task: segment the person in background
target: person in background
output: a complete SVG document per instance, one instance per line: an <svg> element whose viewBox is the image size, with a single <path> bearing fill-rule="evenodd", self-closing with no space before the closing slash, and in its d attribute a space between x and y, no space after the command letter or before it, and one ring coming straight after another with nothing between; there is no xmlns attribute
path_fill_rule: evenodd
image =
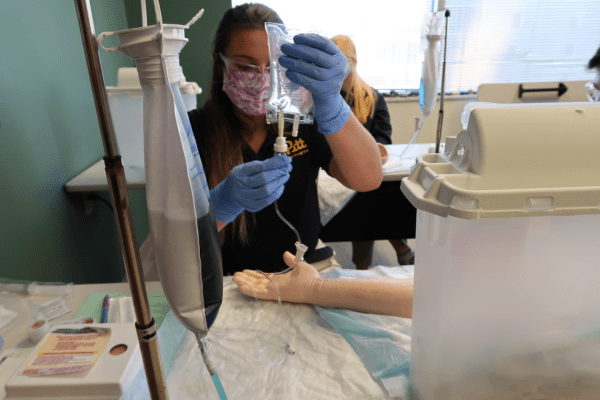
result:
<svg viewBox="0 0 600 400"><path fill-rule="evenodd" d="M314 125L301 125L297 137L288 137L288 154L274 157L273 145L277 136L277 126L266 124L266 106L270 82L270 59L265 22L282 23L275 11L264 5L255 3L241 5L226 11L217 29L213 50L213 70L208 101L201 107L188 113L206 175L218 228L221 234L224 273L229 274L246 269L259 269L266 272L278 272L287 267L280 255L286 251L295 252L296 234L277 215L273 202L277 200L280 212L298 231L303 244L309 247L304 259L310 260L317 246L321 227L316 182L320 167L349 188L362 192L376 189L382 182L382 168L376 142L352 113L340 94L346 68L346 58L329 39L314 34L294 36L294 44L283 44L279 63L287 69L286 75L291 81L304 87L312 94L315 105Z"/></svg>
<svg viewBox="0 0 600 400"><path fill-rule="evenodd" d="M348 62L346 71L347 75L343 82L341 94L344 99L358 119L374 138L376 142L385 145L392 144L391 136L392 130L389 112L384 97L375 89L369 86L357 73L357 54L355 45L349 36L337 35L331 39L346 57ZM352 260L358 269L365 270L371 265L374 245L374 241L352 241ZM414 265L415 254L403 239L393 239L389 240L395 251L400 265ZM366 204L373 204L375 200L375 192L359 193L356 198L350 201L360 201Z"/></svg>
<svg viewBox="0 0 600 400"><path fill-rule="evenodd" d="M586 83L586 88L589 97L591 101L600 101L600 49L599 47L596 53L589 61L588 64L588 69L593 70L595 69L597 73L595 81Z"/></svg>
<svg viewBox="0 0 600 400"><path fill-rule="evenodd" d="M287 265L292 268L291 272L266 276L260 272L248 270L234 273L233 280L241 292L249 296L267 300L277 300L279 295L282 301L310 304L328 308L341 308L365 313L396 316L407 318L412 318L413 293L413 278L402 280L370 279L344 279L322 278L317 270L305 262L294 263L294 256L287 251L283 258Z"/></svg>

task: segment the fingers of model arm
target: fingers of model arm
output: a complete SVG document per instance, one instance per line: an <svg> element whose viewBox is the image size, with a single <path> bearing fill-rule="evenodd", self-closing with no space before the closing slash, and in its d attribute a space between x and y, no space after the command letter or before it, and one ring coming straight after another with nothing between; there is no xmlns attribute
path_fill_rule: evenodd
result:
<svg viewBox="0 0 600 400"><path fill-rule="evenodd" d="M235 273L232 279L242 293L249 296L267 300L273 300L278 297L268 290L271 283L265 276L256 271L248 270L243 270L245 271Z"/></svg>

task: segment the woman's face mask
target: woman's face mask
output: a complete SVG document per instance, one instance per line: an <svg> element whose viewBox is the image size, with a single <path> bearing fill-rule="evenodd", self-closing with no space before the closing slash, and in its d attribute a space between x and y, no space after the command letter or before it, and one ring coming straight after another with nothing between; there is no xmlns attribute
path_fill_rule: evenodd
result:
<svg viewBox="0 0 600 400"><path fill-rule="evenodd" d="M268 100L270 85L270 67L262 67L233 61L221 56L226 65L223 83L223 90L234 104L244 112L252 116L266 115L266 104Z"/></svg>

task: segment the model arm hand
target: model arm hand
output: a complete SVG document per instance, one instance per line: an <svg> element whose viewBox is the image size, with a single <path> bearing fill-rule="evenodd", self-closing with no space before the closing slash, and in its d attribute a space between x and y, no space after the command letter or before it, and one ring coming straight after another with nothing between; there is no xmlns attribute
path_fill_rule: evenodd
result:
<svg viewBox="0 0 600 400"><path fill-rule="evenodd" d="M279 155L264 161L254 161L236 166L230 172L227 178L210 191L218 229L235 219L244 210L254 212L259 211L272 203L280 197L283 192L284 184L288 181L292 167L290 156Z"/></svg>
<svg viewBox="0 0 600 400"><path fill-rule="evenodd" d="M379 153L374 139L356 118L340 94L346 70L346 59L337 46L329 39L314 34L302 34L294 36L294 44L282 44L281 49L285 55L279 58L280 64L287 69L286 75L291 81L304 87L312 94L315 104L315 119L319 126L319 131L325 135L333 153L333 158L329 173L349 188L359 191L369 191L380 187L383 175Z"/></svg>
<svg viewBox="0 0 600 400"><path fill-rule="evenodd" d="M249 296L270 300L277 300L277 292L271 280L276 284L282 301L312 304L329 308L343 308L366 313L398 316L408 318L412 318L412 309L413 287L412 281L392 281L381 279L327 279L321 278L318 272L311 266L303 261L294 265L294 256L287 251L283 257L287 265L293 268L290 272L277 275L269 274L269 279L259 272L247 270L235 273L233 279L238 286L241 292Z"/></svg>

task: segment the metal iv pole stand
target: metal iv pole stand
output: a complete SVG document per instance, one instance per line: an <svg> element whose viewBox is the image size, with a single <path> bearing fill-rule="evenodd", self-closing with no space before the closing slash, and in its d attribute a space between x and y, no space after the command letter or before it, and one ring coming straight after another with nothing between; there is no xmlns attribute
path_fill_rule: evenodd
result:
<svg viewBox="0 0 600 400"><path fill-rule="evenodd" d="M136 317L136 328L150 395L152 400L168 400L168 395L162 362L157 339L155 322L151 315L142 269L141 260L137 243L130 207L124 171L118 151L104 82L89 0L75 0L84 49L105 151L104 163L110 190L114 205L117 222L120 234L121 244Z"/></svg>
<svg viewBox="0 0 600 400"><path fill-rule="evenodd" d="M444 56L442 72L441 94L440 105L438 123L437 129L435 153L439 153L440 144L441 140L442 127L444 108L445 86L446 62L447 47L448 31L448 19L450 15L450 11L446 10L445 14L446 22L445 30L444 49Z"/></svg>

